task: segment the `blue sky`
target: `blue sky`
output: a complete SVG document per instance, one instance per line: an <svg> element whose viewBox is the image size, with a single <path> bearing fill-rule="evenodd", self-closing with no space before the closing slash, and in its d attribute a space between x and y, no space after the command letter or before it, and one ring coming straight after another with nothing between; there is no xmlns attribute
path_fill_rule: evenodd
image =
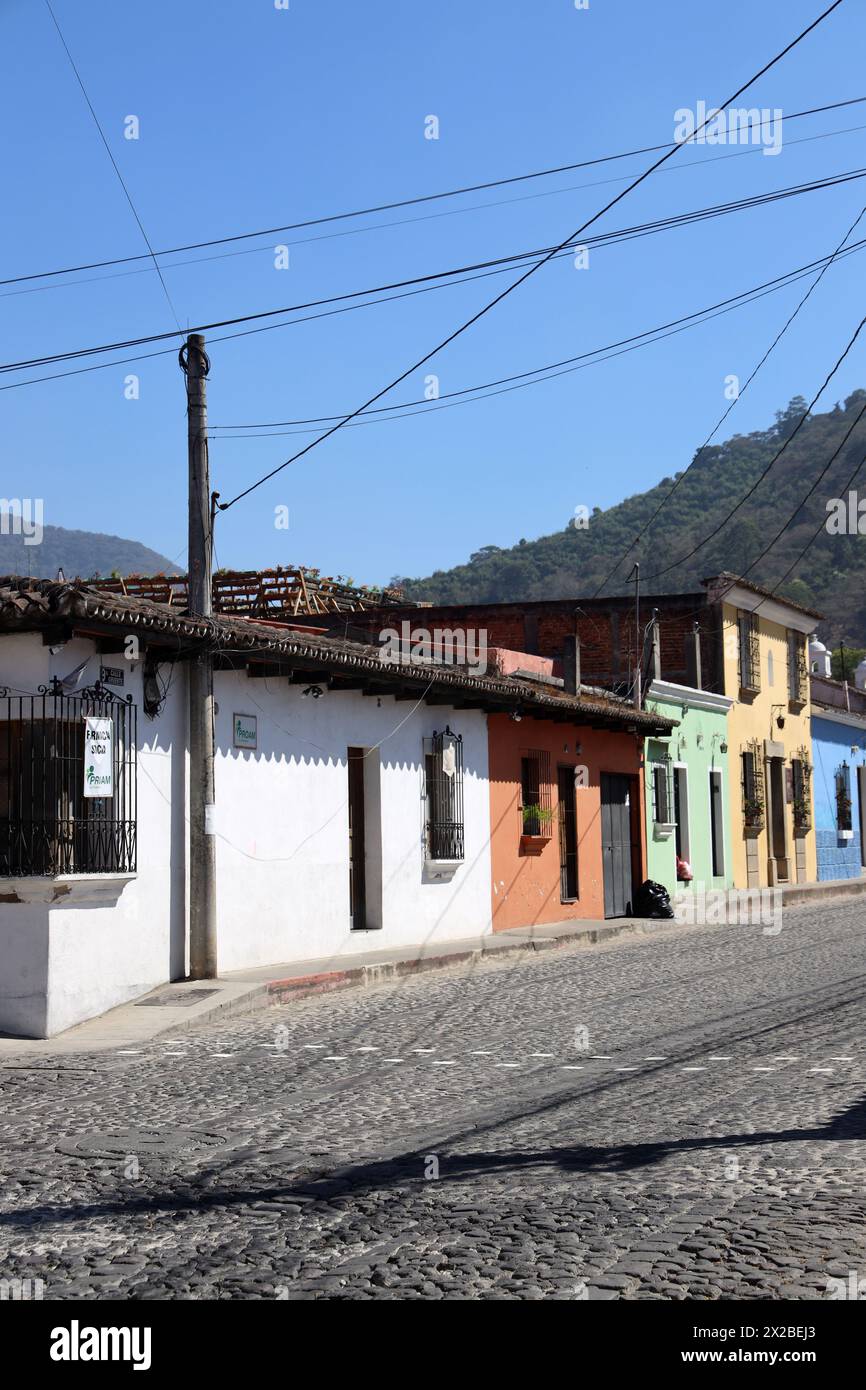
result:
<svg viewBox="0 0 866 1390"><path fill-rule="evenodd" d="M52 3L151 243L156 249L311 218L605 155L672 139L677 108L718 104L821 11L820 0L732 0L691 10L639 0L595 0L582 12L569 0L441 0L432 6L387 0L292 0L286 12L267 0L152 0L146 5ZM578 505L606 507L685 467L725 406L724 378L747 375L803 292L803 282L697 329L542 385L403 420L345 429L218 519L216 563L240 568L297 562L371 583L454 565L485 544L506 545L563 527ZM866 180L591 253L589 269L551 263L387 400L416 400L433 371L445 393L571 356L713 303L831 251L866 200ZM646 156L414 209L166 259L164 277L183 326L333 295L559 242L651 160ZM46 523L126 535L186 562L186 442L183 386L174 353L144 361L1 392L3 495L44 497ZM0 0L0 111L7 132L0 248L2 279L146 249L41 0ZM329 416L356 407L508 283L501 276L213 345L208 408L212 425ZM866 166L866 105L788 123L780 154L688 146L592 230L607 230ZM170 330L175 325L154 270L143 264L2 288L3 362ZM724 435L763 428L796 392L811 397L861 315L862 260L856 255L830 272L729 420ZM849 0L749 93L746 104L792 112L863 94L864 7ZM217 433L211 447L212 483L227 498L275 466L311 436L227 440ZM821 403L828 407L866 381L859 345ZM274 245L290 242L290 269L275 269ZM140 376L139 399L124 398L128 373ZM139 140L124 139L126 116L139 117ZM427 116L439 117L439 140L423 138ZM274 528L277 506L289 507L289 530Z"/></svg>

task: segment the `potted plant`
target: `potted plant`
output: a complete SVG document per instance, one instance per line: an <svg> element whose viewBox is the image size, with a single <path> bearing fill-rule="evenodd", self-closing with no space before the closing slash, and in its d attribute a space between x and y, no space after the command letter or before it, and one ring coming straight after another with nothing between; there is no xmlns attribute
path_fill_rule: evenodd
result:
<svg viewBox="0 0 866 1390"><path fill-rule="evenodd" d="M849 840L853 837L852 821L851 817L852 809L851 799L847 792L841 791L837 794L837 822L839 839Z"/></svg>
<svg viewBox="0 0 866 1390"><path fill-rule="evenodd" d="M764 808L763 801L757 796L745 797L743 802L745 828L747 833L758 834L764 827Z"/></svg>
<svg viewBox="0 0 866 1390"><path fill-rule="evenodd" d="M536 804L532 804L521 807L522 825L521 840L530 842L545 841L551 837L554 812L551 807L546 807Z"/></svg>

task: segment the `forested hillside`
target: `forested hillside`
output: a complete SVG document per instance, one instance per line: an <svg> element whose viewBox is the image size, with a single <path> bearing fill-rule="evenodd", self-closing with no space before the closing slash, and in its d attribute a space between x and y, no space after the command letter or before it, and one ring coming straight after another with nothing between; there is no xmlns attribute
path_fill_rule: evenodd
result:
<svg viewBox="0 0 866 1390"><path fill-rule="evenodd" d="M698 588L702 578L729 569L771 588L795 561L827 513L828 500L848 495L848 480L866 453L866 416L859 422L810 500L803 500L866 403L866 391L858 390L841 405L808 419L746 503L718 533L685 562L654 581L652 574L684 556L711 532L756 481L797 424L808 403L796 396L767 430L732 437L702 453L638 545L628 554L603 592L622 592L633 561L639 559L648 590L669 591ZM408 597L436 602L498 601L591 595L682 475L676 474L604 511L595 509L584 525L571 519L561 531L505 549L489 543L478 548L466 564L422 578L399 578ZM866 645L866 534L831 534L823 528L780 591L827 614L822 637ZM794 519L765 558L750 566L792 515ZM854 480L866 507L866 464Z"/></svg>
<svg viewBox="0 0 866 1390"><path fill-rule="evenodd" d="M12 534L15 519L7 512L5 523L0 522L0 538L0 575L14 574L53 579L61 567L67 579L136 574L177 573L178 568L162 555L135 541L109 535L45 525L40 543L27 545L25 534ZM24 518L34 522L35 517L29 514Z"/></svg>

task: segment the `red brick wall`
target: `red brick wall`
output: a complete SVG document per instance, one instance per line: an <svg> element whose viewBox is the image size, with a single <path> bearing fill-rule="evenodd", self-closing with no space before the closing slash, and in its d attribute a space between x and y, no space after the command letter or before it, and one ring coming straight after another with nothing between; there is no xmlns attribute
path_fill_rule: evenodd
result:
<svg viewBox="0 0 866 1390"><path fill-rule="evenodd" d="M487 631L487 645L557 658L562 656L565 636L579 632L581 649L581 672L583 683L611 684L628 682L635 651L635 618L633 601L627 598L610 599L537 601L523 604L474 604L393 609L318 618L316 622L327 623L336 631L343 631L349 622L348 636L365 634L375 643L382 628L398 626L402 618L429 629L461 627ZM690 681L685 645L696 620L701 626L702 682L706 689L720 689L719 611L705 602L703 594L652 596L641 602L639 635L641 640L654 608L658 609L661 635L662 678L687 685Z"/></svg>

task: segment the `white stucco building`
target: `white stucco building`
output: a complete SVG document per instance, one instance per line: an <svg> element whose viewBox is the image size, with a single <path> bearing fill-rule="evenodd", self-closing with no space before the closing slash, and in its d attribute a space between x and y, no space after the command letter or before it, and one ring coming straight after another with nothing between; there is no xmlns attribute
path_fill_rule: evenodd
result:
<svg viewBox="0 0 866 1390"><path fill-rule="evenodd" d="M515 699L507 684L452 670L383 669L374 650L324 636L239 619L193 620L154 603L101 594L84 586L20 580L0 588L0 1032L46 1037L187 973L189 779L185 653L197 643L220 650L213 684L216 703L216 846L219 968L224 971L321 958L340 962L357 951L465 938L491 930L486 704ZM85 715L108 715L115 731L113 799L90 801L83 792Z"/></svg>

